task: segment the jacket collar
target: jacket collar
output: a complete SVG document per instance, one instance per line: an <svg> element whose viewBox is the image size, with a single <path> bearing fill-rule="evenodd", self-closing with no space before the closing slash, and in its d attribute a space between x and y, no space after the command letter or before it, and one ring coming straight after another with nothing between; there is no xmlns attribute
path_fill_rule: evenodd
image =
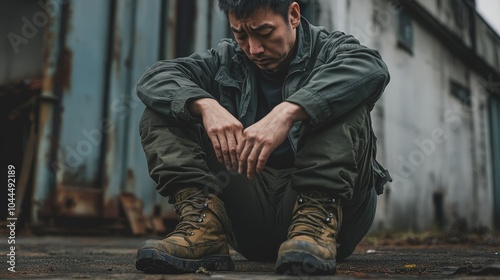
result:
<svg viewBox="0 0 500 280"><path fill-rule="evenodd" d="M301 19L301 23L298 28L297 35L297 52L290 64L290 69L294 68L297 65L302 65L302 62L304 62L311 57L312 50L313 46L311 31L310 24L303 16Z"/></svg>

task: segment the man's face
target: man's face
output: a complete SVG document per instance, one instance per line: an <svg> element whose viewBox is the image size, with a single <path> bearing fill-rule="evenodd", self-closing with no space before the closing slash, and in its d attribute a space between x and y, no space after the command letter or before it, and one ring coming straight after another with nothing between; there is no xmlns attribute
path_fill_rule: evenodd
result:
<svg viewBox="0 0 500 280"><path fill-rule="evenodd" d="M255 13L249 17L244 19L237 19L232 12L228 12L229 23L237 42L248 58L258 66L261 70L272 71L276 71L288 63L296 41L296 29L300 23L300 7L295 1L289 8L289 17L287 21L280 15L275 13L269 9L261 8L257 9Z"/></svg>

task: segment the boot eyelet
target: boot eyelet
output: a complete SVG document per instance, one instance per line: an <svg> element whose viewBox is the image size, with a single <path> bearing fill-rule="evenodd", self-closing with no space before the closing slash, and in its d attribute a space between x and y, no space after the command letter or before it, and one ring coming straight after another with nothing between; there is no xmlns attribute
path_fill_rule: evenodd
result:
<svg viewBox="0 0 500 280"><path fill-rule="evenodd" d="M193 232L188 233L192 236L196 233Z"/></svg>
<svg viewBox="0 0 500 280"><path fill-rule="evenodd" d="M200 218L196 221L200 223L203 222L203 218Z"/></svg>
<svg viewBox="0 0 500 280"><path fill-rule="evenodd" d="M301 197L298 198L298 203L300 204L304 203L304 199Z"/></svg>
<svg viewBox="0 0 500 280"><path fill-rule="evenodd" d="M325 220L325 222L330 223L331 222L331 218L329 217L328 216Z"/></svg>
<svg viewBox="0 0 500 280"><path fill-rule="evenodd" d="M203 206L204 208L208 208L208 204L206 203L204 203Z"/></svg>
<svg viewBox="0 0 500 280"><path fill-rule="evenodd" d="M329 217L331 218L335 216L334 215L333 213L329 213Z"/></svg>
<svg viewBox="0 0 500 280"><path fill-rule="evenodd" d="M335 197L334 199L333 197L331 200L332 203L335 203L336 201Z"/></svg>
<svg viewBox="0 0 500 280"><path fill-rule="evenodd" d="M202 218L206 218L206 214L202 214Z"/></svg>

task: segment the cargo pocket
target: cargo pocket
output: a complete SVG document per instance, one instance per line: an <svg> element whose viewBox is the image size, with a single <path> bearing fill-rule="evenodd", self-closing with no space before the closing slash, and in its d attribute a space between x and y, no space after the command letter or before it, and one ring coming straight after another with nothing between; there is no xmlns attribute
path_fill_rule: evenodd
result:
<svg viewBox="0 0 500 280"><path fill-rule="evenodd" d="M389 171L382 166L376 159L377 150L377 146L376 145L377 139L373 131L371 131L372 136L373 154L373 159L372 163L374 176L374 185L377 195L379 195L383 193L384 189L384 185L388 182L392 182L393 180L390 175Z"/></svg>

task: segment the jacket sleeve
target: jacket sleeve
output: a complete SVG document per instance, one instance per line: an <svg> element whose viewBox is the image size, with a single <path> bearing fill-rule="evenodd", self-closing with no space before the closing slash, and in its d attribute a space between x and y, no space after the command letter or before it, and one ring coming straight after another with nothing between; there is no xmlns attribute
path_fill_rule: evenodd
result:
<svg viewBox="0 0 500 280"><path fill-rule="evenodd" d="M377 51L362 46L354 37L346 35L340 32L334 32L323 47L318 56L315 68L311 73L303 87L291 95L285 100L299 105L310 115L310 126L317 126L327 121L335 120L361 104L369 104L372 108L383 92L390 79L387 67Z"/></svg>
<svg viewBox="0 0 500 280"><path fill-rule="evenodd" d="M137 83L137 94L144 104L158 113L171 118L192 122L196 120L189 112L186 106L189 101L202 98L213 98L214 78L217 72L218 58L217 54L215 50L210 50L204 53L195 53L188 57L165 61L161 61L157 62L146 71Z"/></svg>

